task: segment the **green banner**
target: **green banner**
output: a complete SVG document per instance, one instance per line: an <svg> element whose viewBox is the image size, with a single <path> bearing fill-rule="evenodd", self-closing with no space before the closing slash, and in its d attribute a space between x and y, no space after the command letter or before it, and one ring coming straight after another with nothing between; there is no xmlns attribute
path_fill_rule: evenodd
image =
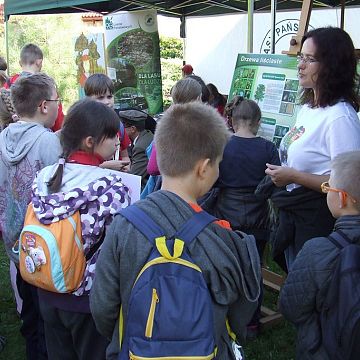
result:
<svg viewBox="0 0 360 360"><path fill-rule="evenodd" d="M162 87L160 57L159 40L157 25L156 11L152 10L147 10L143 11L114 13L104 17L105 35L107 59L107 72L109 77L114 81L115 91L115 107L122 109L133 107L147 111L151 114L156 114L162 112Z"/></svg>

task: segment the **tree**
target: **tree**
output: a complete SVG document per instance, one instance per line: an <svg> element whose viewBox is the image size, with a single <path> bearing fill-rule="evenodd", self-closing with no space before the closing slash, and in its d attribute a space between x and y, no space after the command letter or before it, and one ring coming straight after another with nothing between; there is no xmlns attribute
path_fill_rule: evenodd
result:
<svg viewBox="0 0 360 360"><path fill-rule="evenodd" d="M74 54L73 34L76 33L75 23L80 24L79 15L58 15L16 16L11 16L9 23L9 63L10 75L20 71L19 58L20 51L23 46L28 43L33 43L37 45L42 49L44 56L43 71L53 78L56 82L60 96L64 101L65 108L69 107L74 101L78 99L76 79L76 70ZM2 53L5 57L5 41L3 41Z"/></svg>
<svg viewBox="0 0 360 360"><path fill-rule="evenodd" d="M164 59L182 59L183 57L183 47L182 40L176 38L160 36L160 57Z"/></svg>
<svg viewBox="0 0 360 360"><path fill-rule="evenodd" d="M257 88L254 96L255 100L257 100L257 104L258 102L263 100L265 95L265 85L263 84L259 84Z"/></svg>

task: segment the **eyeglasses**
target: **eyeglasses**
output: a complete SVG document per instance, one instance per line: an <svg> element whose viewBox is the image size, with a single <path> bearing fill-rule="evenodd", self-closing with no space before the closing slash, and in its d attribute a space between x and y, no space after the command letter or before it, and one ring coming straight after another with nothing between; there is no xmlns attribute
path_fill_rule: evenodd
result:
<svg viewBox="0 0 360 360"><path fill-rule="evenodd" d="M318 62L319 61L315 59L307 56L305 56L302 54L301 54L297 56L297 62L299 63L301 62L307 65L310 64Z"/></svg>
<svg viewBox="0 0 360 360"><path fill-rule="evenodd" d="M330 187L329 183L327 182L323 182L320 187L321 187L321 191L324 193L333 192L341 193L345 199L347 197L354 203L358 202L357 201L357 200L351 197L346 191L339 189Z"/></svg>
<svg viewBox="0 0 360 360"><path fill-rule="evenodd" d="M62 99L61 101L61 98L56 98L58 99L45 99L45 101L56 101L57 103L61 103Z"/></svg>

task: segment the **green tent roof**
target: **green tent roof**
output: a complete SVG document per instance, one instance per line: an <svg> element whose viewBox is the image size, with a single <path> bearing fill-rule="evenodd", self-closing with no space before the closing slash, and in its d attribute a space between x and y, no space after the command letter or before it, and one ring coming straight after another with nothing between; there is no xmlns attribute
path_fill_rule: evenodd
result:
<svg viewBox="0 0 360 360"><path fill-rule="evenodd" d="M172 16L199 16L221 14L227 14L247 11L248 0L213 0L191 1L177 1L173 0L169 1L153 0L135 0L131 1L111 0L106 1L100 0L34 0L5 0L4 5L4 14L7 19L10 15L21 14L61 13L72 12L89 11L103 13L107 13L118 10L138 10L146 8L156 8L160 14ZM287 10L300 9L302 2L297 0L277 0L277 10ZM340 6L341 1L329 0L313 1L313 7L331 7ZM255 11L270 11L271 5L271 0L255 0ZM345 0L346 6L360 5L360 0Z"/></svg>

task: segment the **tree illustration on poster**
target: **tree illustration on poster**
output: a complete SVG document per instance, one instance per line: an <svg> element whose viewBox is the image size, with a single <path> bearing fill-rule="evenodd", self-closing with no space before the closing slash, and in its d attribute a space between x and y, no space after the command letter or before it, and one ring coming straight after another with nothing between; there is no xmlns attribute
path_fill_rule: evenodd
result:
<svg viewBox="0 0 360 360"><path fill-rule="evenodd" d="M255 92L254 98L257 100L257 104L258 103L264 99L265 93L265 85L263 84L259 84Z"/></svg>
<svg viewBox="0 0 360 360"><path fill-rule="evenodd" d="M115 106L121 109L133 107L148 111L151 114L156 114L162 112L162 87L160 57L159 37L157 27L156 11L152 10L143 10L145 11L125 12L114 13L104 18L106 49L108 64L107 72L109 77L114 81L115 89Z"/></svg>

